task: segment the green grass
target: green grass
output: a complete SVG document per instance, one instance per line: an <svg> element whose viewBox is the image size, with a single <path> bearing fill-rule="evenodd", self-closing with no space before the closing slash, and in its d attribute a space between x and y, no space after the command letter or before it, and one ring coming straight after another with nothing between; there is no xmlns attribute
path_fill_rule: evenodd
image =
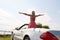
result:
<svg viewBox="0 0 60 40"><path fill-rule="evenodd" d="M11 40L11 35L0 35L0 40Z"/></svg>

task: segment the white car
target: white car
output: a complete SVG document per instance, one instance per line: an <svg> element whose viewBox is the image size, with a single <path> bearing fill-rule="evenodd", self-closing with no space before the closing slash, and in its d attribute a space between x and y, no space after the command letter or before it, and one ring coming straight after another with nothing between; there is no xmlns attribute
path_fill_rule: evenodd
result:
<svg viewBox="0 0 60 40"><path fill-rule="evenodd" d="M22 40L60 40L60 30L53 30L40 28L28 28L28 26L25 26L29 24L25 24L23 25L19 28L15 28L17 29L13 31L14 37L16 37Z"/></svg>

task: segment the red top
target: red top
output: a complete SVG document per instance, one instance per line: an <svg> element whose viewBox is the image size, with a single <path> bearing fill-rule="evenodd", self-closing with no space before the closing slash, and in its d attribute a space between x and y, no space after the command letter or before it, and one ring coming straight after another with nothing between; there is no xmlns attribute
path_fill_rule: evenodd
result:
<svg viewBox="0 0 60 40"><path fill-rule="evenodd" d="M28 28L36 28L35 17L34 16L30 16L30 22L28 26Z"/></svg>
<svg viewBox="0 0 60 40"><path fill-rule="evenodd" d="M30 16L30 22L33 21L35 21L35 17L34 16Z"/></svg>

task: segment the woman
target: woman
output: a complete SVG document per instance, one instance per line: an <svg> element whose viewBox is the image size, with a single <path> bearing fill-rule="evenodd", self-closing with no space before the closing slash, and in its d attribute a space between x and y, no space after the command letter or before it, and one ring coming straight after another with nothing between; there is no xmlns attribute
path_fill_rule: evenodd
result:
<svg viewBox="0 0 60 40"><path fill-rule="evenodd" d="M36 17L45 15L43 14L35 15L35 11L32 11L32 14L23 13L19 12L19 14L23 14L29 16L30 16L30 22L28 26L28 28L37 28L35 21Z"/></svg>

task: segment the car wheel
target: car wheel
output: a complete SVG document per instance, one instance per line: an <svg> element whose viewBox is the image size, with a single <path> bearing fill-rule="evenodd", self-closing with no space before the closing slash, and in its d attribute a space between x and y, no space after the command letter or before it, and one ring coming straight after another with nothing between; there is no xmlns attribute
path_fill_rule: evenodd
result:
<svg viewBox="0 0 60 40"><path fill-rule="evenodd" d="M24 37L24 39L22 40L30 40L30 38L28 37Z"/></svg>

